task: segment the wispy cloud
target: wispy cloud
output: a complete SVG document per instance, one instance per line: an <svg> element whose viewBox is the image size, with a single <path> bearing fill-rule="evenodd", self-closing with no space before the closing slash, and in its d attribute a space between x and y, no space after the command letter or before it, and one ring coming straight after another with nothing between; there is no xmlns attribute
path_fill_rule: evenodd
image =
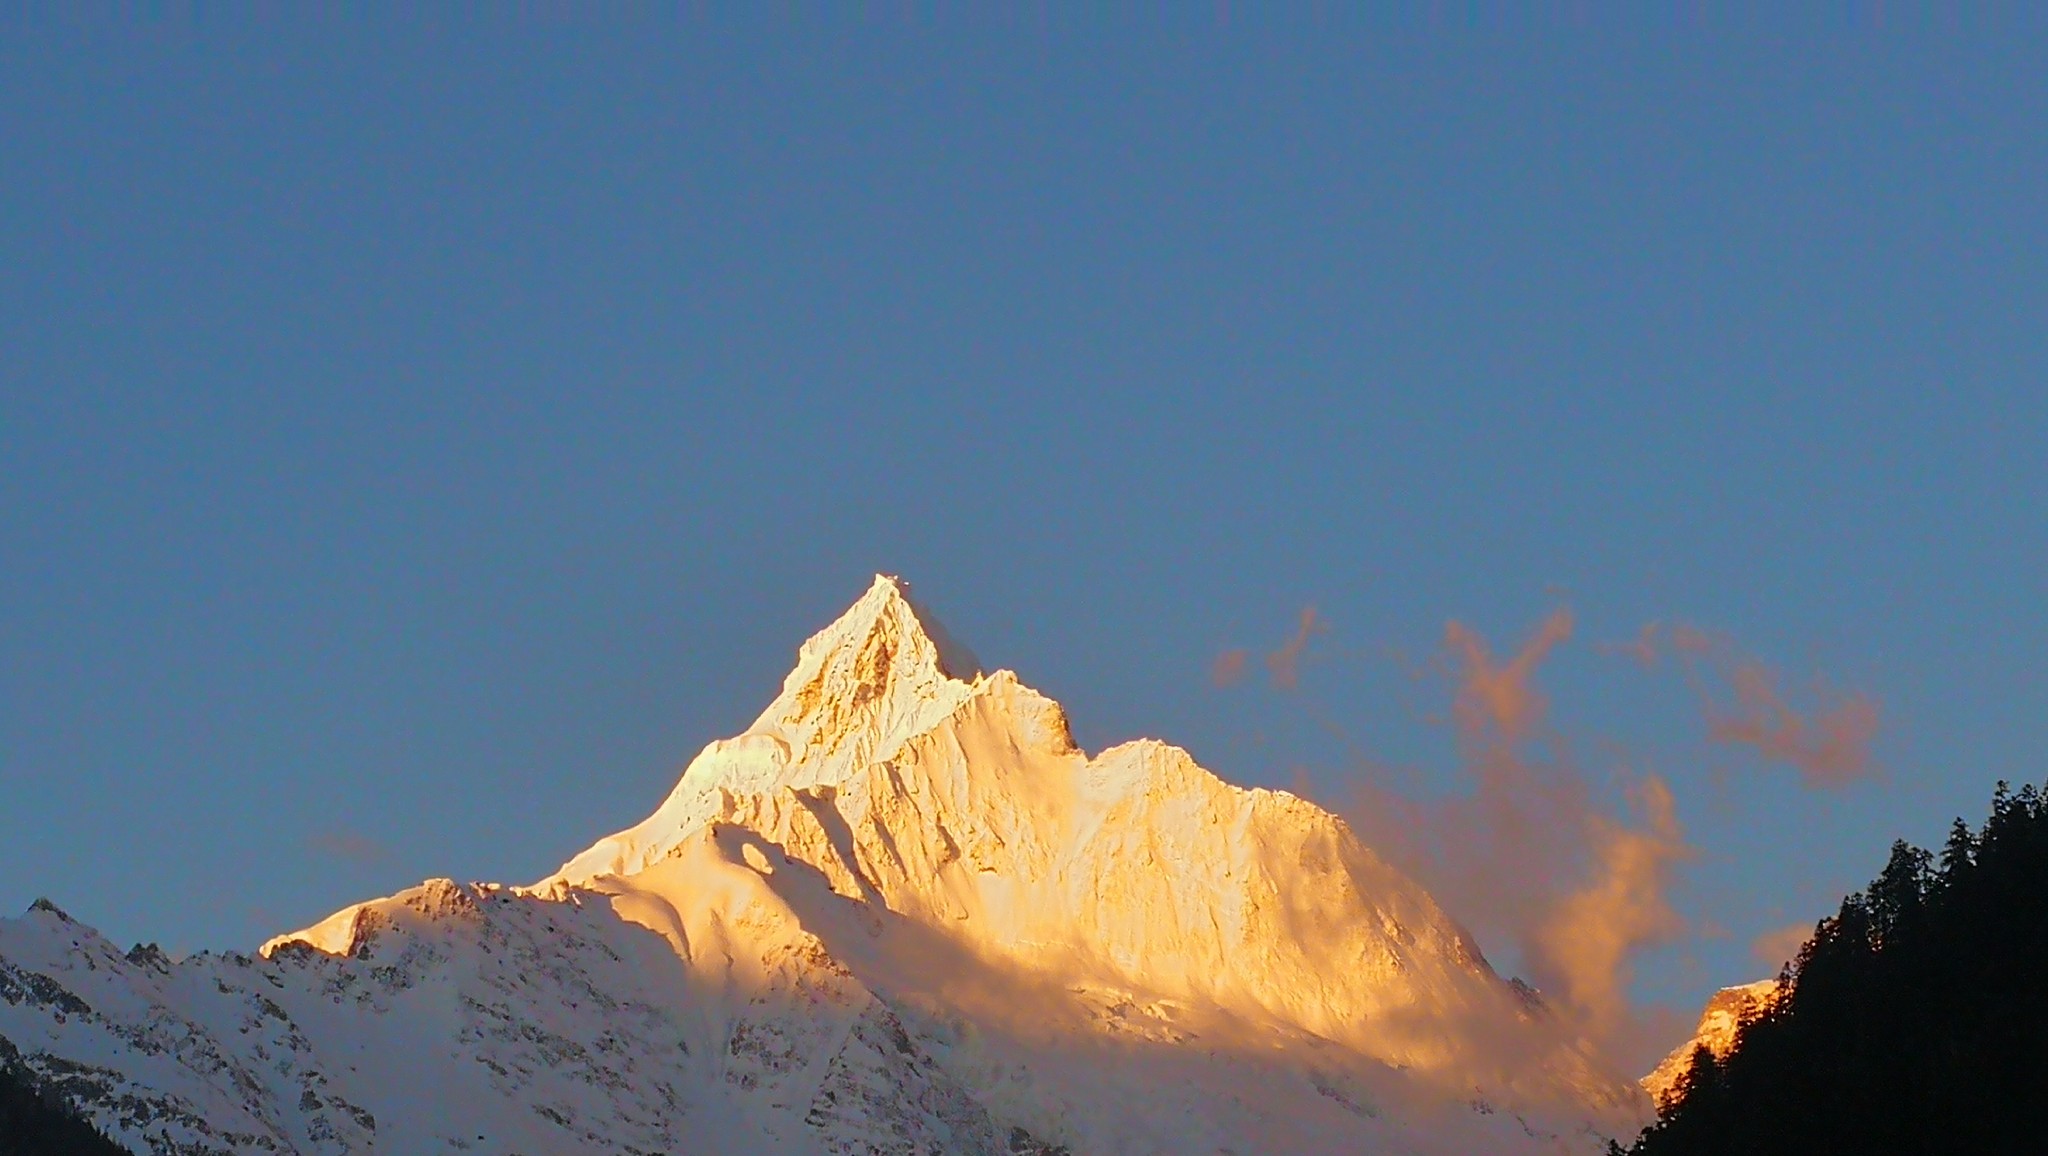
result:
<svg viewBox="0 0 2048 1156"><path fill-rule="evenodd" d="M1870 774L1872 767L1870 748L1879 728L1879 710L1875 701L1863 693L1836 694L1823 685L1814 689L1820 707L1808 718L1792 710L1778 693L1775 673L1754 662L1740 665L1732 675L1735 698L1733 707L1709 711L1709 734L1717 742L1752 746L1765 758L1794 766L1809 787L1840 789Z"/></svg>
<svg viewBox="0 0 2048 1156"><path fill-rule="evenodd" d="M1680 622L1671 629L1671 643L1675 651L1684 654L1708 655L1730 645L1725 639L1695 626Z"/></svg>
<svg viewBox="0 0 2048 1156"><path fill-rule="evenodd" d="M1658 663L1660 655L1658 645L1662 631L1662 623L1653 621L1643 625L1634 638L1622 641L1612 641L1597 643L1595 649L1600 653L1629 659L1645 669L1654 668Z"/></svg>
<svg viewBox="0 0 2048 1156"><path fill-rule="evenodd" d="M1320 617L1313 605L1302 608L1296 631L1279 648L1265 657L1273 684L1279 689L1290 691L1298 688L1300 662L1312 636L1328 629L1327 621Z"/></svg>
<svg viewBox="0 0 2048 1156"><path fill-rule="evenodd" d="M317 853L359 865L372 865L389 859L389 852L383 845L359 833L337 829L332 829L311 834L306 841L308 848Z"/></svg>
<svg viewBox="0 0 2048 1156"><path fill-rule="evenodd" d="M1549 702L1536 684L1543 661L1573 636L1573 616L1562 607L1545 619L1511 657L1498 661L1477 631L1454 621L1445 630L1444 650L1454 681L1453 719L1471 792L1428 802L1404 797L1375 775L1363 787L1352 817L1362 836L1420 879L1483 939L1503 938L1515 944L1529 975L1580 1032L1606 1046L1624 1066L1636 1061L1667 1016L1632 1007L1628 994L1634 960L1643 950L1682 935L1687 926L1667 898L1675 866L1690 856L1667 783L1652 774L1629 779L1620 807L1602 803L1546 723Z"/></svg>
<svg viewBox="0 0 2048 1156"><path fill-rule="evenodd" d="M1685 623L1674 624L1667 633L1651 621L1630 641L1598 643L1600 653L1626 657L1646 669L1655 667L1667 647L1681 664L1701 700L1710 742L1751 747L1765 760L1794 767L1807 787L1838 790L1874 772L1871 749L1881 727L1881 711L1874 697L1859 691L1839 691L1817 678L1811 687L1809 710L1799 711L1780 690L1781 678L1771 666L1742 650L1728 635Z"/></svg>
<svg viewBox="0 0 2048 1156"><path fill-rule="evenodd" d="M1780 691L1781 678L1771 666L1739 649L1727 636L1680 624L1673 632L1673 643L1702 702L1710 741L1751 747L1765 760L1794 767L1807 787L1838 790L1875 772L1871 749L1881 727L1881 711L1875 699L1861 691L1840 692L1816 677L1810 691L1811 708L1802 714Z"/></svg>
<svg viewBox="0 0 2048 1156"><path fill-rule="evenodd" d="M1530 932L1532 969L1560 984L1567 1002L1584 1016L1596 1038L1607 1039L1626 1034L1631 1020L1628 992L1634 958L1642 949L1677 939L1687 926L1667 900L1674 865L1693 854L1683 839L1670 789L1659 777L1651 775L1639 780L1631 794L1642 825L1635 827L1593 811L1584 816L1584 834L1592 863L1580 888L1560 897Z"/></svg>
<svg viewBox="0 0 2048 1156"><path fill-rule="evenodd" d="M1758 935L1750 945L1751 955L1760 964L1774 971L1792 960L1813 932L1813 923L1799 923L1777 928Z"/></svg>
<svg viewBox="0 0 2048 1156"><path fill-rule="evenodd" d="M1570 637L1575 624L1569 609L1560 608L1549 615L1514 658L1503 664L1495 665L1482 638L1456 620L1446 624L1445 647L1461 666L1461 680L1453 711L1461 731L1470 740L1487 740L1490 730L1499 742L1511 746L1520 742L1547 711L1547 700L1532 686L1531 675L1553 648Z"/></svg>
<svg viewBox="0 0 2048 1156"><path fill-rule="evenodd" d="M1599 1049L1622 1071L1638 1071L1662 1055L1690 1024L1692 1012L1632 1001L1633 970L1646 951L1711 931L1687 919L1672 902L1673 884L1698 851L1688 843L1677 799L1666 775L1630 765L1626 752L1596 742L1587 747L1615 760L1595 785L1576 758L1572 739L1554 728L1543 682L1548 661L1574 641L1575 615L1563 606L1542 618L1515 649L1498 655L1479 631L1459 621L1447 622L1433 658L1395 662L1414 682L1444 692L1466 789L1445 798L1371 757L1307 702L1301 706L1349 747L1354 773L1347 816L1363 841L1420 881L1485 944L1512 945L1522 973L1539 987L1573 1033ZM1770 762L1795 767L1807 786L1836 788L1872 773L1871 748L1881 717L1870 695L1834 692L1818 680L1798 694L1786 693L1771 668L1720 632L1669 620L1643 624L1631 638L1593 643L1596 652L1628 660L1622 669L1637 677L1675 669L1698 700L1707 726L1694 742L1742 745ZM1291 636L1266 661L1277 688L1294 689L1311 640L1330 626L1313 608L1305 608ZM1801 926L1761 936L1752 948L1759 961L1775 969L1811 929ZM1213 676L1219 684L1245 676L1241 660L1219 661Z"/></svg>
<svg viewBox="0 0 2048 1156"><path fill-rule="evenodd" d="M1242 680L1246 673L1248 657L1248 652L1242 648L1223 649L1211 665L1210 676L1212 685L1221 688L1232 686Z"/></svg>

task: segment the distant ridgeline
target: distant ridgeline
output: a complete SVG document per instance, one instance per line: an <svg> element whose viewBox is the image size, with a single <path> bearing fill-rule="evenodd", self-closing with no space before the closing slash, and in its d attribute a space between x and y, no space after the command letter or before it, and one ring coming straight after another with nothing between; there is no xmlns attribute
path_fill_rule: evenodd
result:
<svg viewBox="0 0 2048 1156"><path fill-rule="evenodd" d="M2014 794L2001 782L1987 823L1976 833L1958 818L1940 857L1898 841L1881 876L1822 923L1780 979L1790 993L1743 1025L1734 1049L1718 1061L1702 1047L1656 1123L1626 1151L1637 1156L1854 1152L1917 1153L2008 1153L2048 1151L2048 801L2030 785Z"/></svg>
<svg viewBox="0 0 2048 1156"><path fill-rule="evenodd" d="M0 1055L0 1156L129 1156L126 1150L113 1143L87 1123L72 1115L57 1096L41 1094L9 1068L6 1055Z"/></svg>

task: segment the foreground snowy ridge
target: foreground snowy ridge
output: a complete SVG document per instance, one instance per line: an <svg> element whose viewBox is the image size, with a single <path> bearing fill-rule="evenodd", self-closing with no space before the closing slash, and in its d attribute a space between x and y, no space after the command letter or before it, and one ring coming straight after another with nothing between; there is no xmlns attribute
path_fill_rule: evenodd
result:
<svg viewBox="0 0 2048 1156"><path fill-rule="evenodd" d="M1002 671L984 675L884 576L835 623L806 642L781 694L743 735L707 746L648 820L597 843L532 888L433 881L266 943L260 956L126 953L47 905L0 925L0 1058L67 1092L120 1141L154 1153L804 1153L1593 1152L1642 1123L1649 1103L1635 1084L1601 1071L1564 1027L1494 974L1464 931L1329 814L1292 795L1225 784L1177 748L1143 740L1089 756L1073 745L1061 708Z"/></svg>

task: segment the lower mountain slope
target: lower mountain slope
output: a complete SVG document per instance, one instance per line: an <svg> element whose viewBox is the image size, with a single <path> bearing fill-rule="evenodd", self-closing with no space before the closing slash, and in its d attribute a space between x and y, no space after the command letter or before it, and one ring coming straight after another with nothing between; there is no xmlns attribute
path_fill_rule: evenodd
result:
<svg viewBox="0 0 2048 1156"><path fill-rule="evenodd" d="M1647 1096L1601 1068L1567 1026L1493 972L1466 933L1331 815L1287 793L1233 788L1163 743L1133 742L1090 757L1072 744L1061 709L1004 671L981 675L886 577L804 646L782 692L742 736L709 745L647 821L598 842L532 888L438 882L346 909L251 956L127 954L51 909L0 924L0 1029L32 1071L137 1150L168 1153L723 1153L1592 1152L1648 1117Z"/></svg>
<svg viewBox="0 0 2048 1156"><path fill-rule="evenodd" d="M0 1156L127 1156L126 1152L72 1112L58 1095L38 1089L15 1075L4 1062L0 1062ZM0 1053L0 1061L9 1058Z"/></svg>

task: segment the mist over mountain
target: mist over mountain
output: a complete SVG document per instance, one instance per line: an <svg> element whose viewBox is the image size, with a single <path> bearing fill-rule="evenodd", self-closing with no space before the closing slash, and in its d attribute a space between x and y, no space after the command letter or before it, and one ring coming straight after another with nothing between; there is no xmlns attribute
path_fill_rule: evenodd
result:
<svg viewBox="0 0 2048 1156"><path fill-rule="evenodd" d="M434 880L270 940L258 955L122 951L51 904L0 924L0 1025L12 1068L136 1151L192 1153L621 1153L1596 1152L1650 1119L1650 1099L1530 988L1497 975L1466 930L1331 814L1291 793L1230 786L1174 747L1145 739L1090 754L1075 746L1062 708L1001 669L988 674L889 578L880 576L847 612L804 644L781 692L744 733L706 746L647 820L596 842L531 887Z"/></svg>

